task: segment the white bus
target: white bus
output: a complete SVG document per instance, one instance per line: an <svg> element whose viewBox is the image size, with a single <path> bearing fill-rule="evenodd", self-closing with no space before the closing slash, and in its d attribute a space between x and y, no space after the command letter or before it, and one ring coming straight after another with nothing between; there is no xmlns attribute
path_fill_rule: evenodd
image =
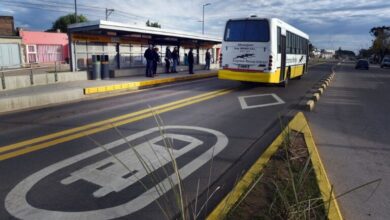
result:
<svg viewBox="0 0 390 220"><path fill-rule="evenodd" d="M286 86L291 78L299 78L307 72L308 56L308 48L309 36L296 28L276 18L260 18L252 16L248 18L233 19L227 20L222 45L222 51L220 58L221 68L218 73L219 79L225 79L250 82L277 83Z"/></svg>

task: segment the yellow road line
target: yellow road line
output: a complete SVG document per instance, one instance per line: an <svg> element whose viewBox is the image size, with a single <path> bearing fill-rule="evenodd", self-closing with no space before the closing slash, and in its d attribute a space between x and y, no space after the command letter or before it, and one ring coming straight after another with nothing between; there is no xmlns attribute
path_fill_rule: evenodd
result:
<svg viewBox="0 0 390 220"><path fill-rule="evenodd" d="M328 212L328 220L342 220L343 218L336 199L334 193L332 192L332 188L325 169L322 162L307 122L302 112L299 112L283 130L254 164L251 167L237 184L224 198L208 216L206 220L217 220L224 219L230 210L253 183L258 175L266 165L273 154L277 151L278 147L282 144L284 136L289 129L291 129L304 134L305 141L308 149L318 185L320 189L322 197L325 207Z"/></svg>
<svg viewBox="0 0 390 220"><path fill-rule="evenodd" d="M188 101L178 103L174 105L168 105L164 108L158 107L142 110L144 114L134 117L120 121L116 121L111 123L105 124L99 127L98 127L73 134L50 141L28 147L0 155L0 161L8 159L15 157L35 151L53 146L62 143L93 134L116 127L126 124L141 120L146 118L151 117L155 114L159 114L190 105L197 103L223 95L227 94L233 91L232 89L228 90L217 90L220 92L214 92L213 94L196 99L192 99Z"/></svg>
<svg viewBox="0 0 390 220"><path fill-rule="evenodd" d="M99 126L109 123L113 123L117 121L122 120L126 118L132 117L149 112L151 109L144 109L139 111L126 114L109 119L104 120L97 122L92 123L78 127L61 131L47 135L20 142L6 146L0 147L0 153L24 147L30 145L49 140L55 138L74 133L76 132L80 132L84 130ZM206 93L176 101L154 107L154 109L159 109L168 107L173 105L177 105L184 102L188 102L197 99L211 95L221 92L226 91L226 89L221 89L223 90L218 90L211 92Z"/></svg>

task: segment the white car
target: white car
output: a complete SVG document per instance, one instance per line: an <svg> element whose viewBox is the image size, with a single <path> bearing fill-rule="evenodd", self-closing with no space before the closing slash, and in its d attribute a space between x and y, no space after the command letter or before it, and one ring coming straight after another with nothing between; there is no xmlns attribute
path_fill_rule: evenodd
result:
<svg viewBox="0 0 390 220"><path fill-rule="evenodd" d="M386 67L390 67L390 57L386 57L382 60L380 68L381 67L382 68Z"/></svg>

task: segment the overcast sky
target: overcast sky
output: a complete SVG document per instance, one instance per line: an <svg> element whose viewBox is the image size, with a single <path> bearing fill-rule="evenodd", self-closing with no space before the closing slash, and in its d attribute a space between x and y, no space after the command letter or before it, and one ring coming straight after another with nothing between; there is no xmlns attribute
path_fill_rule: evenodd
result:
<svg viewBox="0 0 390 220"><path fill-rule="evenodd" d="M205 33L209 35L221 36L225 22L228 18L245 17L252 14L268 17L277 17L297 27L310 35L312 43L319 48L336 49L340 46L344 49L356 50L371 45L372 38L369 34L370 27L377 26L390 25L390 0L372 0L368 1L358 0L287 0L283 1L275 0L179 0L112 0L108 1L100 0L77 0L79 13L84 14L91 20L105 19L105 8L112 8L117 11L110 16L108 20L143 25L147 19L159 22L165 28L201 33L202 5L206 3L211 3L205 10ZM74 0L0 0L0 15L13 15L17 26L21 26L33 30L44 30L50 28L53 21L58 17L74 10Z"/></svg>

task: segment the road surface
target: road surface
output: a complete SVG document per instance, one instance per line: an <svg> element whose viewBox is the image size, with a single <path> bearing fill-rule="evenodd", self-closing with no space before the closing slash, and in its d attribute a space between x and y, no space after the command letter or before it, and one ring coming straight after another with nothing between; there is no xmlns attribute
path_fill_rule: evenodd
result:
<svg viewBox="0 0 390 220"><path fill-rule="evenodd" d="M300 80L291 80L287 88L267 85L244 85L239 82L220 80L213 78L174 84L109 98L99 99L0 116L0 180L0 196L2 203L0 207L0 219L26 218L31 219L104 219L110 218L135 219L162 219L166 215L173 216L177 214L176 200L180 190L174 186L178 179L172 168L176 164L183 180L181 191L184 195L185 205L191 207L189 213L196 211L201 219L223 198L239 177L253 163L276 136L285 117L289 117L299 109L298 103L320 79L329 74L333 63L311 66L309 73ZM213 194L206 206L204 201ZM174 156L176 163L171 162ZM167 151L166 144L171 147Z"/></svg>
<svg viewBox="0 0 390 220"><path fill-rule="evenodd" d="M369 219L390 219L389 205L390 201L390 121L389 113L390 105L390 69L380 69L378 65L371 65L370 70L354 70L354 63L343 63L336 68L336 74L331 86L325 92L318 103L314 112L306 114L326 169L335 191L336 196L354 190L338 199L341 211L345 218L358 220ZM377 181L358 189L354 189L372 181Z"/></svg>

